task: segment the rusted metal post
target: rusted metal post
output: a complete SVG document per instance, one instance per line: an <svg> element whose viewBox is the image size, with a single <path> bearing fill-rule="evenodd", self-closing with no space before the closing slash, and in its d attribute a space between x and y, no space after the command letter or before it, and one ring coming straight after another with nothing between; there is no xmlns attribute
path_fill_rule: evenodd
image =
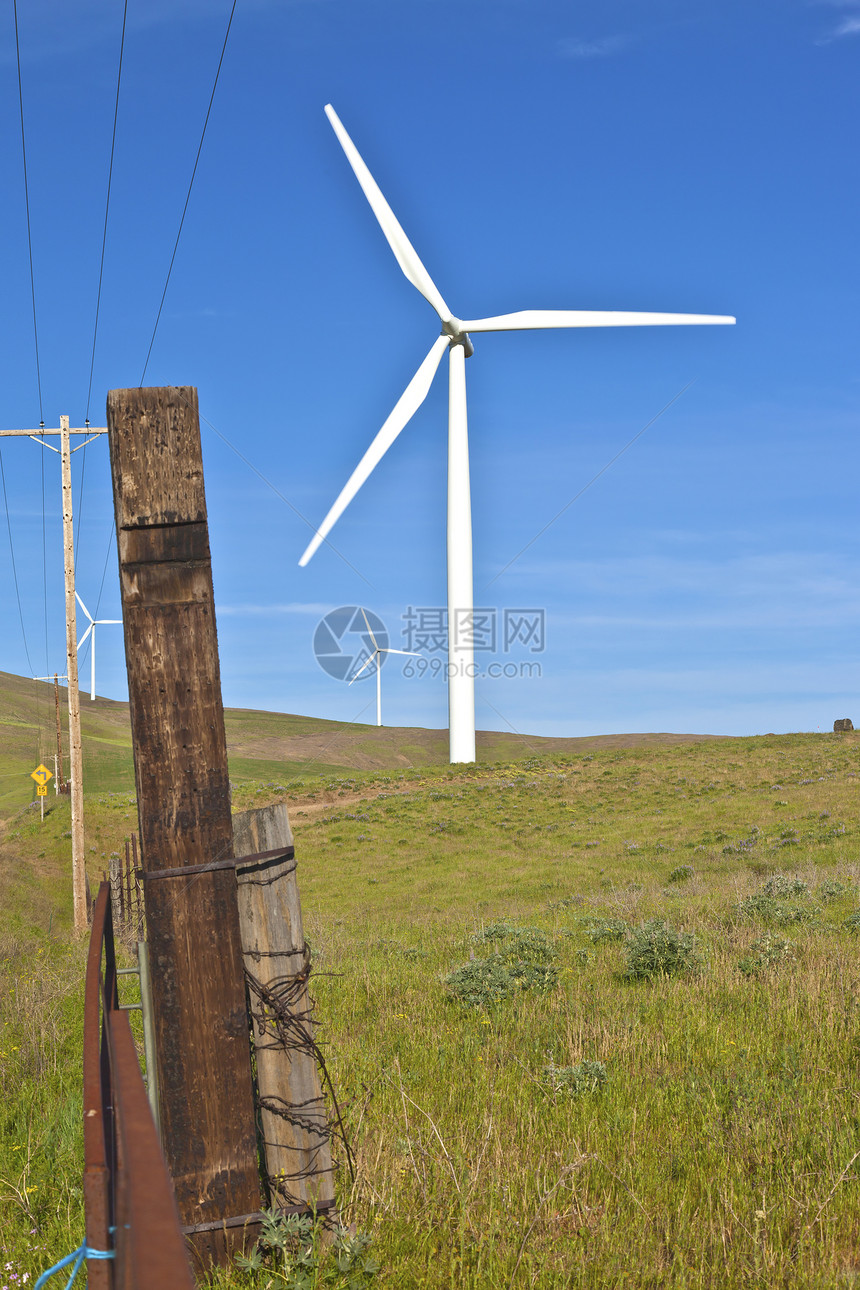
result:
<svg viewBox="0 0 860 1290"><path fill-rule="evenodd" d="M231 867L173 876L172 871L233 857L232 822L196 389L171 388L111 390L107 406L147 924L149 941L163 1146L184 1227L196 1229L191 1240L200 1263L224 1262L241 1242L244 1216L258 1213L261 1206L249 1037L236 896L236 874Z"/></svg>

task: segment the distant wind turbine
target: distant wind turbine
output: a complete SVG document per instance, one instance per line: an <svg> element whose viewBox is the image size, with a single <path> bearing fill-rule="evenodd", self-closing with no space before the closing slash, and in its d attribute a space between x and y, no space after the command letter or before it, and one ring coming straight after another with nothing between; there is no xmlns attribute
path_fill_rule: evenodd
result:
<svg viewBox="0 0 860 1290"><path fill-rule="evenodd" d="M373 647L373 651L351 678L349 684L353 684L372 663L376 660L377 698L377 726L382 727L381 710L381 668L383 660L382 655L395 654L417 656L414 651L405 651L378 645L363 606L361 610Z"/></svg>
<svg viewBox="0 0 860 1290"><path fill-rule="evenodd" d="M96 635L95 628L99 625L121 625L122 620L94 620L86 607L79 594L75 591L75 596L89 623L87 628L77 646L77 651L79 653L88 636L92 635L91 644L91 701L95 701L96 693L95 670L95 647Z"/></svg>
<svg viewBox="0 0 860 1290"><path fill-rule="evenodd" d="M689 324L733 324L735 317L662 313L549 310L530 310L465 322L453 316L330 104L324 110L404 275L436 310L443 330L334 503L299 562L304 567L377 464L424 401L446 348L449 353L448 521L447 527L448 601L449 750L451 763L475 761L474 650L471 638L473 607L472 539L465 372L465 359L474 353L469 333L528 329Z"/></svg>

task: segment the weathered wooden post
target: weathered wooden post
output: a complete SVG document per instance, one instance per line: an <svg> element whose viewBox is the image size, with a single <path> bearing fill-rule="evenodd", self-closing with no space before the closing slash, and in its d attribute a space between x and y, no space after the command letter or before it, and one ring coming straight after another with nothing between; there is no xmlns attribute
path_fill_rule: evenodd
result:
<svg viewBox="0 0 860 1290"><path fill-rule="evenodd" d="M261 1208L250 1050L234 868L210 867L234 856L232 821L196 389L170 388L111 390L107 405L146 910L149 939L163 1144L183 1223L202 1262L223 1262L241 1238L244 1219Z"/></svg>
<svg viewBox="0 0 860 1290"><path fill-rule="evenodd" d="M233 815L235 856L257 856L255 863L237 866L240 929L254 1032L258 1098L265 1167L273 1203L288 1210L306 1210L311 1207L331 1220L335 1217L334 1181L326 1108L323 1100L308 987L309 955L303 930L292 835L286 806L279 804Z"/></svg>

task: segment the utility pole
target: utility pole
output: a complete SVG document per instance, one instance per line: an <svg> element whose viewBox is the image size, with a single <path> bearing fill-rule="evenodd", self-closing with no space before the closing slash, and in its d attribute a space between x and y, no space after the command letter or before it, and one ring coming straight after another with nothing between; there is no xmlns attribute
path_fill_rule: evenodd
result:
<svg viewBox="0 0 860 1290"><path fill-rule="evenodd" d="M243 1244L261 1206L251 1059L240 932L229 780L196 389L168 387L110 390L107 407L149 950L163 1146L184 1227L202 1264L223 1263Z"/></svg>
<svg viewBox="0 0 860 1290"><path fill-rule="evenodd" d="M67 687L69 718L69 756L72 846L73 910L75 931L84 932L87 926L87 910L84 842L82 763L82 751L78 681L73 524L70 436L68 416L60 416L63 519L64 567L67 661Z"/></svg>
<svg viewBox="0 0 860 1290"><path fill-rule="evenodd" d="M73 910L75 930L80 933L87 931L87 916L83 807L82 759L76 637L75 586L71 473L71 436L86 436L85 444L107 432L107 428L91 428L70 429L68 416L60 416L60 430L30 429L0 430L0 437L27 437L61 455L66 627L70 762ZM60 449L45 442L45 436L60 436ZM74 451L86 445L78 444Z"/></svg>

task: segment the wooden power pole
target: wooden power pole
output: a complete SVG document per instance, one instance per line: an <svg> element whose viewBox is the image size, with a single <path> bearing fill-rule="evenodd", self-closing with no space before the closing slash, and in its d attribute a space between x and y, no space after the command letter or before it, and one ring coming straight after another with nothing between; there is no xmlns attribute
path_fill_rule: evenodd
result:
<svg viewBox="0 0 860 1290"><path fill-rule="evenodd" d="M82 756L77 658L71 459L72 453L108 431L102 427L69 428L69 416L60 417L60 431L47 429L43 425L36 429L14 429L0 430L0 437L26 437L60 454L61 466L66 625L70 776L73 912L75 931L82 933L86 931L88 921L87 912L84 834ZM83 436L85 441L72 450L71 436ZM60 449L45 440L60 435Z"/></svg>
<svg viewBox="0 0 860 1290"><path fill-rule="evenodd" d="M230 795L196 389L167 387L110 391L107 409L150 959L163 1144L183 1223L202 1263L222 1262L241 1240L243 1223L257 1214L261 1204L248 1024L234 867L210 867L234 856Z"/></svg>
<svg viewBox="0 0 860 1290"><path fill-rule="evenodd" d="M78 679L76 628L75 584L70 438L68 416L60 416L63 517L64 572L67 649L67 687L69 722L69 756L72 851L73 905L74 925L77 932L84 932L87 926L87 910L84 838L82 749Z"/></svg>

